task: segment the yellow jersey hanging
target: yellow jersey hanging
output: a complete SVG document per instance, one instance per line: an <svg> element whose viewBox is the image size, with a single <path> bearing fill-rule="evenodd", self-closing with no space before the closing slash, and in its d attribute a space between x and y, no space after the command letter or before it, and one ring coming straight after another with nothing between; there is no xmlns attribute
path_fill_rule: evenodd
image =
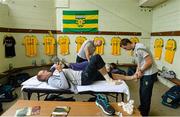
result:
<svg viewBox="0 0 180 117"><path fill-rule="evenodd" d="M55 38L52 36L51 36L47 35L49 36L44 36L43 40L44 50L45 54L50 56L55 55Z"/></svg>
<svg viewBox="0 0 180 117"><path fill-rule="evenodd" d="M116 56L121 54L121 50L120 45L121 38L117 37L112 37L111 41L112 51L112 55Z"/></svg>
<svg viewBox="0 0 180 117"><path fill-rule="evenodd" d="M165 61L166 61L171 64L173 63L173 61L175 53L177 47L176 42L174 39L169 39L166 44L166 48L164 49L166 49L165 54Z"/></svg>
<svg viewBox="0 0 180 117"><path fill-rule="evenodd" d="M131 37L130 40L132 43L139 43L139 41L140 43L139 38L135 37ZM133 56L133 51L131 50L127 52L129 53L128 54L131 56Z"/></svg>
<svg viewBox="0 0 180 117"><path fill-rule="evenodd" d="M36 36L33 35L31 36L28 35L24 37L22 45L23 44L25 46L25 50L26 56L31 57L37 56L37 50L38 38L37 40Z"/></svg>
<svg viewBox="0 0 180 117"><path fill-rule="evenodd" d="M69 54L69 47L70 41L68 36L60 36L58 40L58 43L60 47L60 53L61 55L65 55Z"/></svg>
<svg viewBox="0 0 180 117"><path fill-rule="evenodd" d="M102 37L95 37L94 40L95 41L101 40L102 41L102 45L97 47L96 48L95 53L98 54L103 55L104 53L104 49L105 39Z"/></svg>
<svg viewBox="0 0 180 117"><path fill-rule="evenodd" d="M155 38L154 45L154 57L156 60L160 60L162 52L163 47L163 43L164 43L162 38L157 38L156 40Z"/></svg>
<svg viewBox="0 0 180 117"><path fill-rule="evenodd" d="M135 37L131 37L130 40L132 43L139 43L139 38Z"/></svg>
<svg viewBox="0 0 180 117"><path fill-rule="evenodd" d="M79 50L84 42L85 41L87 40L86 37L80 36L78 36L75 41L77 45L76 47L76 51L78 54Z"/></svg>

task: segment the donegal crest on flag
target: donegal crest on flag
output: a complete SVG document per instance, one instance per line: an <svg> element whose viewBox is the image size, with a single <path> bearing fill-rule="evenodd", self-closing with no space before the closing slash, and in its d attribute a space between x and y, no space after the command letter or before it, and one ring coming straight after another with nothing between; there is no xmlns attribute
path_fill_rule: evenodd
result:
<svg viewBox="0 0 180 117"><path fill-rule="evenodd" d="M94 10L90 11L63 11L63 32L97 32L98 30L98 10Z"/></svg>

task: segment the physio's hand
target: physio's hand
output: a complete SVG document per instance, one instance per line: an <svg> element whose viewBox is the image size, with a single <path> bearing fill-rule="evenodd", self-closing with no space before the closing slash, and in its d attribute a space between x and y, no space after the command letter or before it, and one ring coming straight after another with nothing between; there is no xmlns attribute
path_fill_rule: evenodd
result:
<svg viewBox="0 0 180 117"><path fill-rule="evenodd" d="M144 75L141 71L142 70L138 70L137 73L136 73L139 79Z"/></svg>

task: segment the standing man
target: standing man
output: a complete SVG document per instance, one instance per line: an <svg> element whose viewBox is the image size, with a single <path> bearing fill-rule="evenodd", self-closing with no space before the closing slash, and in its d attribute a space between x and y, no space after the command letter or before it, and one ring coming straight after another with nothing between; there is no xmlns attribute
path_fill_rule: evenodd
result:
<svg viewBox="0 0 180 117"><path fill-rule="evenodd" d="M140 79L140 87L139 91L140 99L140 104L139 109L143 117L144 116L148 116L149 110L150 112L151 99L153 87L154 82L157 78L157 74L158 70L157 69L151 53L143 44L139 43L132 43L128 38L127 40L126 38L121 40L120 45L123 49L128 50L132 50L134 52L134 56L137 63L137 69L135 74L137 74Z"/></svg>
<svg viewBox="0 0 180 117"><path fill-rule="evenodd" d="M77 55L76 62L77 63L79 63L85 61L89 61L91 56L93 55L95 51L97 46L101 46L102 45L102 41L100 40L96 41L90 40L86 40L82 45Z"/></svg>

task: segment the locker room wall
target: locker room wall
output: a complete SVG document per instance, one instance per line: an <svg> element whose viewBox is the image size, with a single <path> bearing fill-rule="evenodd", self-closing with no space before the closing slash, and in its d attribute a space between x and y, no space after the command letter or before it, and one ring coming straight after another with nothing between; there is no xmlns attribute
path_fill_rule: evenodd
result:
<svg viewBox="0 0 180 117"><path fill-rule="evenodd" d="M9 21L6 27L14 28L18 28L35 29L55 29L56 25L56 17L54 4L54 0L42 0L44 1L38 0L25 0L27 1L21 0L7 0L8 8L8 18L7 18Z"/></svg>
<svg viewBox="0 0 180 117"><path fill-rule="evenodd" d="M26 1L22 0L8 0L8 9L4 9L6 12L1 13L2 9L0 12L1 17L0 22L0 26L3 27L17 28L34 29L51 29L62 30L62 24L61 20L62 14L61 15L63 9L70 10L99 10L99 30L101 31L134 32L142 32L142 36L139 37L143 43L149 46L149 41L151 29L152 19L152 12L149 12L149 9L143 9L138 6L138 2L133 0L112 0L97 0L88 0L84 1L80 0L69 0L68 6L56 7L55 9L54 1L50 0L43 0L43 2L36 0L37 1L31 0ZM45 56L42 52L43 48L40 44L38 50L41 54L34 58L27 58L24 53L24 46L21 46L21 39L27 34L21 33L11 33L17 40L16 50L17 56L14 58L8 59L4 58L4 49L0 50L1 60L4 65L0 67L0 71L6 71L10 62L10 59L14 63L14 67L18 67L30 65L35 58L39 65L42 58L48 62L50 58ZM131 59L123 49L122 51L122 55L117 57L111 56L111 49L110 40L113 35L84 35L88 39L92 39L96 36L102 36L106 39L105 48L105 53L102 57L108 62L117 62L124 63L131 62ZM68 62L74 62L75 60L76 53L73 48L77 45L74 43L75 39L78 35L67 35L71 38L70 51L70 55L66 56L62 56L58 54L58 56L67 58ZM41 34L35 34L38 38L40 42L43 36L42 34ZM3 35L8 33L0 33L1 39L3 38ZM120 35L121 38L129 36L124 36ZM26 60L23 63L22 60ZM59 37L60 35L56 36ZM2 39L1 42L2 44Z"/></svg>
<svg viewBox="0 0 180 117"><path fill-rule="evenodd" d="M47 63L50 63L50 61L52 57L50 56L45 55L44 52L43 38L44 34L32 34L32 33L30 34L26 33L28 34L19 33L21 34L17 33L0 33L0 39L1 37L0 42L1 46L0 55L0 59L1 63L0 67L0 71L4 71L9 69L9 64L12 64L14 68L17 67L31 66L32 65L32 61L36 60L36 64L39 65L41 65L41 60L44 60L46 64ZM38 40L37 51L37 56L33 57L27 57L25 54L25 48L23 44L22 46L23 39L25 35L34 35L36 36ZM3 44L2 46L3 42L4 35L11 35L15 38L16 42L15 48L16 54L16 56L11 58L5 58L5 49Z"/></svg>
<svg viewBox="0 0 180 117"><path fill-rule="evenodd" d="M143 9L138 6L138 1L134 0L113 0L113 3L112 0L84 0L86 1L78 0L69 0L69 4L67 6L59 7L56 8L57 24L57 30L62 30L62 11L65 10L99 10L99 30L102 31L106 31L127 32L142 32L142 36L138 37L140 38L142 43L143 43L149 47L150 40L150 36L152 20L152 12L148 11L152 9ZM122 54L119 56L112 56L111 53L111 48L110 41L113 36L114 35L82 35L88 38L86 39L94 39L95 36L101 36L105 38L105 53L102 57L104 58L106 62L117 62L117 59L119 63L127 63L131 62L131 58L125 51L121 49ZM76 52L74 48L76 47L75 40L75 38L79 35L67 35L69 36L71 41L70 48L70 55L64 56L60 55L59 52L59 48L58 51L58 56L66 59L70 62L74 62L76 58ZM129 38L133 36L124 36L120 35L118 36L122 38L126 37ZM63 5L63 1L66 2L66 0L61 0L61 1ZM60 36L59 34L58 37Z"/></svg>
<svg viewBox="0 0 180 117"><path fill-rule="evenodd" d="M175 31L179 31L180 29L180 9L179 4L180 6L180 0L170 0L166 2L160 5L159 5L153 9L152 33L153 32L158 32ZM180 36L152 36L151 39L151 49L153 52L154 48L153 49L154 40L157 38L163 38L164 40L164 45L162 54L162 58L160 60L156 60L159 70L160 69L164 66L170 70L172 70L176 72L178 78L180 79L180 71L179 67L180 63L179 59L180 57L180 51L179 47L180 43ZM175 39L177 44L177 49L175 54L173 63L171 64L167 63L164 59L165 53L165 46L168 39Z"/></svg>
<svg viewBox="0 0 180 117"><path fill-rule="evenodd" d="M8 22L8 6L0 3L0 25L1 27L6 26L7 26Z"/></svg>
<svg viewBox="0 0 180 117"><path fill-rule="evenodd" d="M33 0L26 0L28 1L20 0L7 0L7 5L0 4L0 27L13 28L34 29L51 29L51 30L56 28L56 18L55 12L54 1L50 0L37 1ZM28 66L32 65L32 60L36 60L37 65L41 65L41 60L44 59L46 63L50 62L51 57L44 55L44 49L42 43L42 39L45 34L41 34L15 33L6 33L0 32L0 48L1 46L0 53L0 64L1 62L0 69L0 73L9 69L9 64L13 63L13 67L21 67ZM25 49L23 45L22 44L22 40L25 35L36 35L39 41L38 50L38 55L35 57L30 57L30 58L25 56ZM5 55L3 41L4 35L12 35L16 40L16 44L15 48L16 52L16 56L12 58L5 58Z"/></svg>

